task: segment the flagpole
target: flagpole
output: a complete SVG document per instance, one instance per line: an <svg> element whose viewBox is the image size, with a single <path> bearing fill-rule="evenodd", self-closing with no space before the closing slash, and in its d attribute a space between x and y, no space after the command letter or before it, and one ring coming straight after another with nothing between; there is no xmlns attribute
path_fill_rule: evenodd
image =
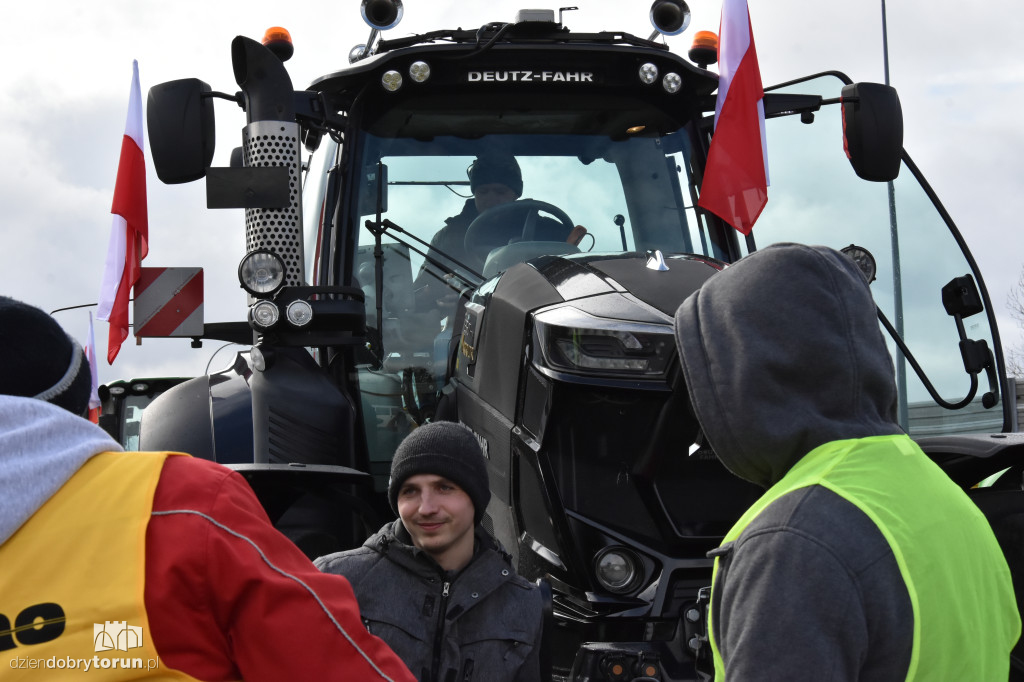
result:
<svg viewBox="0 0 1024 682"><path fill-rule="evenodd" d="M894 183L890 180L887 185L889 208L893 286L895 327L899 338L904 339L904 323L901 268L895 198ZM896 378L899 398L897 409L898 422L904 430L909 432L908 404L906 390L906 361L902 353L897 353L896 364ZM885 0L881 0L884 80L885 85L890 85L887 32L886 4Z"/></svg>

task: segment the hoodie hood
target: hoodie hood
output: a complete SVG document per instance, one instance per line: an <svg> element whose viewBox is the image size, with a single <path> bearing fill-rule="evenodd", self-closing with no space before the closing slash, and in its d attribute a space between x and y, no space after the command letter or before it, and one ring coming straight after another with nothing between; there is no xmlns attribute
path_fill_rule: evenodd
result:
<svg viewBox="0 0 1024 682"><path fill-rule="evenodd" d="M121 446L99 427L62 408L37 399L0 395L0 545L4 542L70 479L87 460L101 452L122 450Z"/></svg>
<svg viewBox="0 0 1024 682"><path fill-rule="evenodd" d="M830 248L778 243L751 254L714 276L684 301L675 314L675 332L681 367L693 409L708 442L724 465L737 476L767 488L780 480L793 465L814 448L831 441L903 433L896 420L897 393L892 362L879 326L876 309L865 278L850 259Z"/></svg>

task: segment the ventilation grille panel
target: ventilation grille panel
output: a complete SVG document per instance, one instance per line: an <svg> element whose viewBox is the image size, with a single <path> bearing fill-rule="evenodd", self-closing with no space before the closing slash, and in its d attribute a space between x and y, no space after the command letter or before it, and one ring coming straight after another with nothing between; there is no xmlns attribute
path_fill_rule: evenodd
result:
<svg viewBox="0 0 1024 682"><path fill-rule="evenodd" d="M247 252L262 248L270 250L283 258L287 269L285 286L295 286L304 284L303 242L300 189L301 185L300 170L301 157L298 124L278 121L256 121L245 127L243 131L243 149L245 165L249 167L265 167L284 166L288 168L290 189L290 205L284 209L246 209L246 244Z"/></svg>

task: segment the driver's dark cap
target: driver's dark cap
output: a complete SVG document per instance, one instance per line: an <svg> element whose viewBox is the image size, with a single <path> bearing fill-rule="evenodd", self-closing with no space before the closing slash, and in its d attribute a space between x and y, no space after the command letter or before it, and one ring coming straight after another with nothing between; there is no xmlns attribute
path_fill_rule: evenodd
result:
<svg viewBox="0 0 1024 682"><path fill-rule="evenodd" d="M470 181L471 190L475 193L479 186L490 184L502 184L513 190L517 197L522 195L523 185L521 170L515 158L511 156L485 156L477 158L467 171Z"/></svg>

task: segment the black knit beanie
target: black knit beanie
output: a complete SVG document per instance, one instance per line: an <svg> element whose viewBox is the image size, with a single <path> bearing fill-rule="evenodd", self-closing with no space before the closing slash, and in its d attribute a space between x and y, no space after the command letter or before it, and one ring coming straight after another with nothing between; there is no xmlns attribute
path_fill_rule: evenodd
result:
<svg viewBox="0 0 1024 682"><path fill-rule="evenodd" d="M459 423L440 421L426 424L416 429L399 444L392 461L388 493L390 505L397 515L397 497L402 484L412 476L420 474L431 474L443 477L455 483L467 493L474 506L474 521L479 525L490 499L489 479L482 449L474 433L467 427Z"/></svg>
<svg viewBox="0 0 1024 682"><path fill-rule="evenodd" d="M479 186L489 184L502 184L513 190L517 196L522 196L523 182L520 168L515 158L511 156L485 156L476 159L468 171L471 189L474 193Z"/></svg>
<svg viewBox="0 0 1024 682"><path fill-rule="evenodd" d="M41 399L64 408L77 415L87 415L91 383L90 368L82 347L49 315L40 309L0 295L0 394Z"/></svg>

